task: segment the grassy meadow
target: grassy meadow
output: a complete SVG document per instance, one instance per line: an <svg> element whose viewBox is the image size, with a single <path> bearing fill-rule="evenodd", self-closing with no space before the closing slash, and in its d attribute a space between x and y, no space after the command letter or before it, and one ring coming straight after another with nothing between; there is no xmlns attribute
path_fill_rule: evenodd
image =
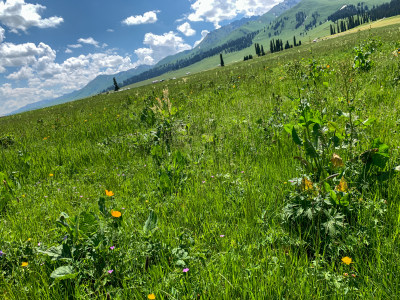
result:
<svg viewBox="0 0 400 300"><path fill-rule="evenodd" d="M400 160L400 57L392 54L400 45L400 29L396 24L314 43L177 79L103 95L31 112L0 118L0 299L268 299L396 299L400 293L400 184L399 180Z"/></svg>

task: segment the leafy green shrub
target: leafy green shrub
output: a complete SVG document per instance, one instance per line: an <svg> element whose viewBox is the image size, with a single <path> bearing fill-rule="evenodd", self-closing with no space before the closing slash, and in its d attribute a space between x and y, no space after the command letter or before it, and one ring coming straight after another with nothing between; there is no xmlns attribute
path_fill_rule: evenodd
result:
<svg viewBox="0 0 400 300"><path fill-rule="evenodd" d="M15 137L12 135L4 135L0 137L0 147L6 149L10 147L15 144Z"/></svg>
<svg viewBox="0 0 400 300"><path fill-rule="evenodd" d="M382 44L379 40L375 39L370 39L360 45L354 48L355 57L354 59L353 68L360 71L364 71L364 72L368 71L373 67L374 63L370 58L370 57Z"/></svg>
<svg viewBox="0 0 400 300"><path fill-rule="evenodd" d="M356 248L369 243L367 233L359 218L367 209L372 214L379 212L381 217L385 208L375 206L376 199L363 198L363 194L368 186L379 180L378 173L385 169L389 159L388 146L378 140L374 141L371 149L346 162L339 155L333 152L340 148L347 149L350 157L354 155L354 148L348 146L356 143L354 130L341 129L337 123L327 120L326 116L322 115L317 111L311 109L307 103L301 101L299 122L295 125L285 124L285 130L290 133L295 144L298 145L304 155L295 157L301 164L303 174L299 177L290 180L295 189L286 195L286 202L282 214L284 224L294 232L300 235L307 244L307 249L314 255L318 253L325 253L330 259L339 256L343 251ZM370 125L374 122L368 119L363 122L359 120L354 121L353 127ZM376 225L382 221L379 217Z"/></svg>

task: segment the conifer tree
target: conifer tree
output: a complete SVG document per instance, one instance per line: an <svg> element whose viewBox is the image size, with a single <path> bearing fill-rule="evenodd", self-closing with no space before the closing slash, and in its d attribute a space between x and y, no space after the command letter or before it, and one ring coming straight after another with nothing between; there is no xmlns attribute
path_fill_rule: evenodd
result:
<svg viewBox="0 0 400 300"><path fill-rule="evenodd" d="M224 62L223 57L221 52L220 55L220 66L223 67L224 67Z"/></svg>
<svg viewBox="0 0 400 300"><path fill-rule="evenodd" d="M114 91L118 91L119 90L119 86L118 85L115 76L113 79L114 89Z"/></svg>

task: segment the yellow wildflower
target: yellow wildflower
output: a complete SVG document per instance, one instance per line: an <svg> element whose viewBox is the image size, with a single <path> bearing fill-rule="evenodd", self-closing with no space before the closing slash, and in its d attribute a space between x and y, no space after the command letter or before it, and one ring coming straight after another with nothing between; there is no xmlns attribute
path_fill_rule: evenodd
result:
<svg viewBox="0 0 400 300"><path fill-rule="evenodd" d="M344 257L341 259L343 263L348 264L346 265L350 265L352 263L352 259L351 258L346 256L347 257Z"/></svg>
<svg viewBox="0 0 400 300"><path fill-rule="evenodd" d="M23 267L27 267L28 266L28 262L22 262L21 266Z"/></svg>
<svg viewBox="0 0 400 300"><path fill-rule="evenodd" d="M50 177L54 176L54 174L50 173L49 175Z"/></svg>
<svg viewBox="0 0 400 300"><path fill-rule="evenodd" d="M304 191L311 190L313 189L313 185L312 181L309 180L305 177L303 177L301 184L301 190Z"/></svg>
<svg viewBox="0 0 400 300"><path fill-rule="evenodd" d="M155 295L152 293L148 295L148 299L152 300L156 299Z"/></svg>
<svg viewBox="0 0 400 300"><path fill-rule="evenodd" d="M343 176L340 181L339 185L336 186L336 190L340 192L346 192L348 191L348 187L347 183L344 178Z"/></svg>
<svg viewBox="0 0 400 300"><path fill-rule="evenodd" d="M338 167L344 166L344 165L343 161L341 157L335 153L334 153L331 159L331 161L333 165L335 168Z"/></svg>

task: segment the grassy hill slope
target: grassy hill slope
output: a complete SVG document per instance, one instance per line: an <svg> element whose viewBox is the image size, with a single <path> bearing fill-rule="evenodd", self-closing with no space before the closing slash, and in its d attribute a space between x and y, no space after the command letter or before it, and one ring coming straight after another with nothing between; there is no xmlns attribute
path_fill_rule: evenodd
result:
<svg viewBox="0 0 400 300"><path fill-rule="evenodd" d="M400 267L399 219L400 203L399 153L400 57L392 54L399 46L399 24L394 24L315 43L173 80L115 93L101 95L48 108L0 118L0 238L0 292L5 299L303 299L323 298L352 299L395 299L400 293L400 279L397 275ZM369 57L373 66L354 69L354 46L362 47L364 56L373 45L376 49Z"/></svg>

